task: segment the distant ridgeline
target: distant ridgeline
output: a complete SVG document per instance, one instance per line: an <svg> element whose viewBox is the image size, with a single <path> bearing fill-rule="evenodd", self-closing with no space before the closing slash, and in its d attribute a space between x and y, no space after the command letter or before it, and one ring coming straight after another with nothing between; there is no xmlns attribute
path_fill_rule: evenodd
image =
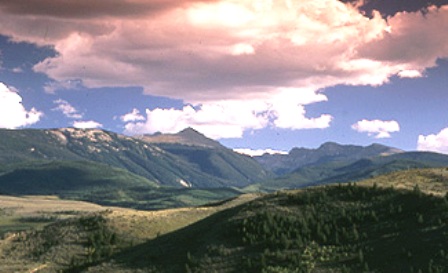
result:
<svg viewBox="0 0 448 273"><path fill-rule="evenodd" d="M85 129L63 128L43 130L34 129L14 130L0 130L0 194L38 194L57 195L64 198L80 199L112 205L146 208L159 208L160 200L166 200L160 208L174 206L194 205L230 197L249 191L274 191L280 189L305 187L305 186L356 181L399 170L448 166L448 156L430 152L406 152L393 148L377 144L366 147L350 145L341 145L329 142L316 149L294 148L287 154L279 154L251 157L237 153L230 149L190 128L184 130L176 134L159 134L130 137L98 129ZM182 200L172 197L181 195L186 194Z"/></svg>
<svg viewBox="0 0 448 273"><path fill-rule="evenodd" d="M4 172L18 163L40 161L86 161L104 164L123 169L150 180L159 185L183 187L242 187L269 177L269 172L265 171L256 161L249 157L238 154L214 141L207 138L192 129L187 129L176 135L167 136L165 141L163 136L153 138L149 136L129 137L106 131L95 129L80 129L67 128L63 129L43 130L0 130L0 160ZM177 141L170 141L173 137Z"/></svg>

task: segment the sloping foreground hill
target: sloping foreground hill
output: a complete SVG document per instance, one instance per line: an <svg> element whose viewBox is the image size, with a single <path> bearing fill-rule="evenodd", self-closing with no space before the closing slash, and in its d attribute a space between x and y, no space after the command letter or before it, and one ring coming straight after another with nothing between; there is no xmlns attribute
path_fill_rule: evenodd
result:
<svg viewBox="0 0 448 273"><path fill-rule="evenodd" d="M181 224L181 228L168 233L162 232L150 241L130 240L123 235L161 231L153 225L158 221L139 222L139 218L131 218L118 224L110 219L119 220L115 212L64 221L48 226L41 231L27 234L14 241L14 247L8 244L3 257L20 257L20 262L33 261L33 266L45 266L48 273L57 269L63 272L395 272L446 272L448 268L448 203L445 180L445 195L438 197L425 194L417 186L412 190L394 188L389 184L385 189L375 184L366 187L350 184L311 188L306 190L280 192L263 196L249 202L216 210L206 218L197 217L198 222L189 225ZM183 212L171 217L157 219L171 223L182 222L191 217L182 217ZM198 213L223 206L218 203L216 207L184 209L185 213ZM74 234L80 237L75 240Z"/></svg>
<svg viewBox="0 0 448 273"><path fill-rule="evenodd" d="M18 162L38 160L77 161L91 161L105 164L124 169L137 175L142 176L161 185L179 187L219 187L244 186L268 176L267 172L251 158L237 154L230 150L223 147L219 148L208 148L207 156L198 161L190 161L186 158L164 150L150 142L117 134L111 132L95 129L85 129L63 128L62 129L40 130L0 130L0 164L6 164ZM209 161L209 157L214 157L214 149L219 150L218 155L225 154L225 158L217 155L219 161L213 160ZM203 172L209 165L218 171ZM238 173L239 176L227 176L227 173ZM198 137L206 138L197 133ZM208 164L206 167L200 164Z"/></svg>
<svg viewBox="0 0 448 273"><path fill-rule="evenodd" d="M448 199L425 195L418 191L403 191L373 187L363 187L346 185L311 189L300 192L289 192L273 194L239 207L223 211L186 228L129 249L112 257L116 262L100 264L87 272L121 271L128 272L200 272L395 272L446 272L448 268L448 225Z"/></svg>
<svg viewBox="0 0 448 273"><path fill-rule="evenodd" d="M376 184L379 187L390 187L392 186L397 189L403 189L414 190L415 186L421 191L427 194L430 194L438 196L444 196L448 191L448 168L428 168L426 169L414 169L395 172L378 176L358 182L357 184L367 186L372 186Z"/></svg>
<svg viewBox="0 0 448 273"><path fill-rule="evenodd" d="M173 209L160 211L139 211L113 207L104 207L84 202L60 200L50 197L35 196L21 197L0 196L0 272L78 272L112 255L130 247L142 243L191 224L222 210L236 206L254 199L258 196L250 193L226 202L205 207Z"/></svg>

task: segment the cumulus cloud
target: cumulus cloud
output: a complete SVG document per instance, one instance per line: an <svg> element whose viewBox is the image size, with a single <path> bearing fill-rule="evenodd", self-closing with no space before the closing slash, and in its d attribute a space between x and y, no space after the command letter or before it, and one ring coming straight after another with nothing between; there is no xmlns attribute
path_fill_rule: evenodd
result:
<svg viewBox="0 0 448 273"><path fill-rule="evenodd" d="M358 132L363 133L368 133L369 136L373 136L378 139L383 138L391 138L391 133L400 131L400 127L397 121L392 120L388 121L376 120L368 120L364 119L352 125L352 129Z"/></svg>
<svg viewBox="0 0 448 273"><path fill-rule="evenodd" d="M124 122L129 122L145 120L145 117L142 115L141 115L139 110L135 108L131 111L131 112L124 115L119 118Z"/></svg>
<svg viewBox="0 0 448 273"><path fill-rule="evenodd" d="M134 123L132 122L125 124L125 133L132 134L139 134L160 132L171 133L176 133L187 127L191 127L214 139L223 138L235 138L242 137L244 130L249 129L260 129L266 126L267 121L266 114L261 112L254 112L253 109L261 109L255 105L250 106L238 101L232 102L227 102L223 101L203 104L199 106L186 105L181 109L163 109L157 108L153 110L146 109L146 121Z"/></svg>
<svg viewBox="0 0 448 273"><path fill-rule="evenodd" d="M92 120L88 121L77 121L73 122L73 126L74 128L83 129L91 129L100 128L104 126L102 124Z"/></svg>
<svg viewBox="0 0 448 273"><path fill-rule="evenodd" d="M327 114L312 118L305 117L307 103L301 103L296 97L307 96L307 89L314 91L341 84L352 85L382 85L395 75L402 77L421 77L427 68L435 66L437 59L448 57L448 28L439 27L447 25L448 6L428 7L425 12L403 12L384 18L377 12L367 15L359 11L359 6L335 0L271 1L239 0L157 0L153 1L133 0L112 0L105 3L101 1L22 0L12 1L0 0L0 33L9 36L14 41L24 41L43 46L50 46L58 53L33 66L34 70L50 77L56 83L49 86L49 91L54 92L53 86L62 86L67 82L78 82L87 87L122 86L141 86L149 94L181 99L188 105L196 105L179 110L158 109L147 112L145 121L127 123L127 131L151 130L156 127L172 131L177 125L153 125L153 116L174 117L177 124L195 124L209 130L212 123L203 113L215 113L223 101L261 101L262 108L253 106L240 121L232 121L232 114L225 113L230 121L217 118L215 130L229 130L228 136L240 136L242 129L255 129L261 126L273 126L296 129L328 127L333 117ZM282 98L278 88L288 89L294 99L282 103L274 102ZM383 137L389 136L387 131L376 136ZM268 118L261 113L268 113Z"/></svg>
<svg viewBox="0 0 448 273"><path fill-rule="evenodd" d="M14 129L37 123L44 114L32 107L28 112L22 104L22 99L20 95L15 91L11 88L0 82L0 127L3 128Z"/></svg>
<svg viewBox="0 0 448 273"><path fill-rule="evenodd" d="M426 136L422 135L419 135L418 139L417 148L418 150L423 151L430 151L448 154L448 128L446 128L442 130L437 134L431 134Z"/></svg>
<svg viewBox="0 0 448 273"><path fill-rule="evenodd" d="M146 109L146 117L144 122L134 122L129 118L135 114L141 119L142 118L137 111L123 116L122 120L127 117L128 121L125 126L125 133L130 134L139 134L160 132L171 133L175 133L185 128L190 127L194 128L207 136L215 139L224 138L241 138L245 130L256 130L271 126L296 130L303 129L327 128L332 120L332 116L327 114L322 115L316 118L312 118L306 117L305 105L322 101L326 101L327 97L320 93L309 90L302 90L300 94L296 90L280 89L274 99L233 100L211 101L196 105L186 105L181 109L165 109L157 108L153 110Z"/></svg>
<svg viewBox="0 0 448 273"><path fill-rule="evenodd" d="M255 149L241 148L237 148L232 150L236 151L235 152L253 157L256 156L260 156L266 154L284 154L284 155L288 154L288 152L279 150L267 149L259 149L253 150Z"/></svg>
<svg viewBox="0 0 448 273"><path fill-rule="evenodd" d="M52 102L58 106L52 109L54 111L59 111L63 113L67 118L77 119L81 119L83 118L83 114L79 113L79 111L68 102L64 100L60 99L54 101Z"/></svg>

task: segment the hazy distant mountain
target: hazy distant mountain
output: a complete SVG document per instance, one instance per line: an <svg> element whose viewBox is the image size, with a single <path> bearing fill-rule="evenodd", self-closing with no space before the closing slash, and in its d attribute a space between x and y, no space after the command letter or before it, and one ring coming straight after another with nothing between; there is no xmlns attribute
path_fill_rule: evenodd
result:
<svg viewBox="0 0 448 273"><path fill-rule="evenodd" d="M373 157L363 158L355 161L349 160L328 161L300 167L292 172L271 180L267 180L261 183L261 188L268 189L293 188L300 188L309 186L326 184L352 182L402 170L443 167L448 166L448 155L429 152L404 152L386 156L382 155Z"/></svg>
<svg viewBox="0 0 448 273"><path fill-rule="evenodd" d="M149 136L134 138L96 129L85 129L64 128L60 129L40 130L0 130L0 164L38 160L74 161L93 161L124 169L162 185L181 187L220 187L243 186L268 177L268 173L253 159L236 153L190 129L185 130L178 134L169 136L159 135L157 139L172 139L166 150L161 145L152 143ZM182 155L176 154L179 149L173 147L187 148L191 151L183 150ZM173 138L177 138L180 143L174 142Z"/></svg>
<svg viewBox="0 0 448 273"><path fill-rule="evenodd" d="M263 154L265 155L254 157L264 168L273 172L278 175L289 173L301 167L313 165L320 165L329 162L343 161L344 162L353 162L357 160L365 158L395 154L403 152L402 150L378 144L373 144L367 147L352 145L342 145L332 142L327 142L316 149L298 148L294 148L287 154Z"/></svg>

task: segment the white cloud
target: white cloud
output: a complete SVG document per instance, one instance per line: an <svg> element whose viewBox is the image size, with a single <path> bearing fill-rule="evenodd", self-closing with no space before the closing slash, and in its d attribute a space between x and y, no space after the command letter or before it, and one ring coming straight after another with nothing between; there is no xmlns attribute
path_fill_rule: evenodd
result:
<svg viewBox="0 0 448 273"><path fill-rule="evenodd" d="M363 133L368 133L369 136L373 136L376 138L391 138L391 133L400 131L400 127L397 121L392 120L388 121L376 120L368 120L364 119L352 125L352 129L358 132Z"/></svg>
<svg viewBox="0 0 448 273"><path fill-rule="evenodd" d="M423 76L421 72L417 70L403 70L398 73L398 76L402 78L418 78Z"/></svg>
<svg viewBox="0 0 448 273"><path fill-rule="evenodd" d="M256 156L260 156L266 154L288 154L288 152L279 150L267 149L256 149L256 150L245 148L237 148L232 150L236 151L235 152L253 157Z"/></svg>
<svg viewBox="0 0 448 273"><path fill-rule="evenodd" d="M0 82L0 127L3 128L14 129L25 126L34 124L38 122L43 115L43 113L39 111L34 108L28 111L22 104L22 100L21 96L3 83Z"/></svg>
<svg viewBox="0 0 448 273"><path fill-rule="evenodd" d="M267 118L264 114L255 112L259 108L255 105L238 101L233 102L223 101L219 102L206 103L195 107L188 105L184 106L183 109L163 109L157 108L153 110L146 109L146 122L128 123L125 126L125 132L129 134L137 134L161 132L168 133L176 133L188 127L191 127L214 139L223 138L241 138L245 129L260 129L266 126Z"/></svg>
<svg viewBox="0 0 448 273"><path fill-rule="evenodd" d="M141 115L139 110L135 108L131 111L131 112L124 115L119 118L124 122L129 122L145 120L145 117L142 115Z"/></svg>
<svg viewBox="0 0 448 273"><path fill-rule="evenodd" d="M53 101L53 102L58 106L52 109L54 111L59 111L63 113L66 117L74 119L79 119L83 118L83 114L79 113L79 111L69 103L67 101L60 99Z"/></svg>
<svg viewBox="0 0 448 273"><path fill-rule="evenodd" d="M13 73L23 73L23 71L24 73L23 68L19 67L16 67L11 70Z"/></svg>
<svg viewBox="0 0 448 273"><path fill-rule="evenodd" d="M26 6L20 1L0 1L0 34L8 36L13 40L51 46L58 53L33 66L34 70L45 74L54 81L47 86L47 92L54 92L61 88L72 89L72 82L89 87L122 86L140 86L149 94L179 99L196 107L187 106L180 110L158 109L147 111L145 122L141 117L126 124L126 132L150 132L161 129L170 132L192 126L216 137L240 137L244 131L271 126L291 129L328 128L333 116L323 113L315 117L306 117L306 105L326 100L325 96L314 91L341 84L352 85L382 85L395 75L402 77L421 77L427 68L435 66L437 59L448 57L448 28L444 27L448 19L448 4L439 8L429 7L426 12L401 12L384 19L377 11L370 18L358 10L358 6L336 0L313 0L291 1L217 0L149 1L111 0L106 4L101 1L47 1L28 0ZM366 132L379 137L389 137L392 129L386 129L380 131ZM288 99L279 89L285 89L292 99ZM171 123L165 125L154 117ZM248 106L244 105L247 101L256 102ZM241 114L241 119L231 111Z"/></svg>
<svg viewBox="0 0 448 273"><path fill-rule="evenodd" d="M77 121L73 122L73 126L74 128L83 129L91 129L100 128L104 126L102 124L95 121L89 120L91 121Z"/></svg>
<svg viewBox="0 0 448 273"><path fill-rule="evenodd" d="M146 118L144 122L134 122L130 118L125 126L125 133L130 134L139 134L160 132L169 133L175 133L185 128L190 127L194 128L207 136L215 139L224 138L240 138L246 130L255 130L264 128L268 126L275 126L281 128L294 129L318 129L327 128L332 119L331 115L322 115L316 118L309 118L305 116L306 112L303 106L322 101L326 101L326 96L311 90L304 90L300 91L288 89L279 89L273 98L245 100L233 100L211 101L196 105L187 105L180 109L163 109L159 108L152 110L146 109ZM132 114L139 115L138 111Z"/></svg>
<svg viewBox="0 0 448 273"><path fill-rule="evenodd" d="M417 148L418 150L423 151L430 151L448 154L448 128L446 128L442 130L437 134L431 134L426 136L422 135L419 135L418 139Z"/></svg>

